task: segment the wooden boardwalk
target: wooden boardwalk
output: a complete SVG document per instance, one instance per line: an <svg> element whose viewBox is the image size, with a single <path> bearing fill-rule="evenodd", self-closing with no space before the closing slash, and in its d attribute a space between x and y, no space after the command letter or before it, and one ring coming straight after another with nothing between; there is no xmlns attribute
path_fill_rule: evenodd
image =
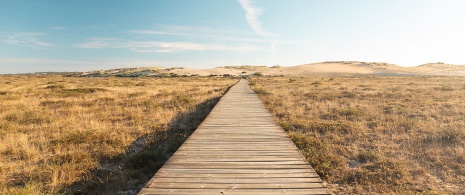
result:
<svg viewBox="0 0 465 195"><path fill-rule="evenodd" d="M258 97L250 88L246 80L242 80L224 95L209 115L198 128L138 194L246 194L329 194L319 177L303 157L284 131L279 127Z"/></svg>

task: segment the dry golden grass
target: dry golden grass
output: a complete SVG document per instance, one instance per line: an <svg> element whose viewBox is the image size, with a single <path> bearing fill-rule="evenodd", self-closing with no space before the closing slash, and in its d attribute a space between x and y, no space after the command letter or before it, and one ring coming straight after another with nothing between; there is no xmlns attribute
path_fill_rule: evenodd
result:
<svg viewBox="0 0 465 195"><path fill-rule="evenodd" d="M372 193L379 194L435 194L444 193L459 194L465 192L465 77L370 77L324 78L261 78L251 79L251 85L282 127L287 131L291 138L310 163L328 185L333 193L347 194L351 193L362 194Z"/></svg>
<svg viewBox="0 0 465 195"><path fill-rule="evenodd" d="M169 78L165 79L93 78L74 78L58 76L5 76L0 76L0 194L45 194L68 193L105 193L112 194L125 189L130 193L137 191L155 172L197 126L203 119L222 94L238 80L218 78Z"/></svg>

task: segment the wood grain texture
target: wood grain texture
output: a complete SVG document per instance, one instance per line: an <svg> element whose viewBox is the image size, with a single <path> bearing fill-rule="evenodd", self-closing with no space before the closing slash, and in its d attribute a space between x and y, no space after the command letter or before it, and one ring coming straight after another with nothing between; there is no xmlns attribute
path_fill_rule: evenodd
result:
<svg viewBox="0 0 465 195"><path fill-rule="evenodd" d="M316 173L306 161L284 131L278 126L273 117L266 109L258 97L250 88L246 80L242 80L232 88L222 98L208 116L198 128L169 160L165 164L138 194L236 194L330 194Z"/></svg>

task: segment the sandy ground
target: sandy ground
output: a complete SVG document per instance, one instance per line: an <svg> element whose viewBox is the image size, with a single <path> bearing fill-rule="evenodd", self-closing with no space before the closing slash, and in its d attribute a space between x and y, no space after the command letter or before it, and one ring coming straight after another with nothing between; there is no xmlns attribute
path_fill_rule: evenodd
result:
<svg viewBox="0 0 465 195"><path fill-rule="evenodd" d="M179 75L193 75L195 74L203 76L228 74L233 75L250 75L258 72L264 75L278 76L282 75L287 76L298 76L302 77L309 76L342 76L365 75L384 75L388 76L405 75L424 75L447 76L465 76L465 65L454 65L437 63L433 64L427 64L414 67L404 67L392 64L382 63L356 62L325 62L323 63L317 63L286 67L272 67L254 66L220 67L209 69L193 69L189 68L175 69L168 71Z"/></svg>

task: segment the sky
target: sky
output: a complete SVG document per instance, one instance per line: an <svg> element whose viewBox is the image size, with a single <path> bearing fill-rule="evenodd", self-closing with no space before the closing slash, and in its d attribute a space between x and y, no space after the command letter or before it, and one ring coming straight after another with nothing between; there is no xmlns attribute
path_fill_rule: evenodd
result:
<svg viewBox="0 0 465 195"><path fill-rule="evenodd" d="M405 66L415 66L427 63L438 62L461 65L465 64L465 1L459 0L278 0L97 0L64 1L60 0L0 0L0 74L41 72L42 71L79 71L108 69L126 67L149 67L153 66L170 67L178 66L201 69L221 66L242 65L290 66L327 61L352 61L385 62Z"/></svg>

